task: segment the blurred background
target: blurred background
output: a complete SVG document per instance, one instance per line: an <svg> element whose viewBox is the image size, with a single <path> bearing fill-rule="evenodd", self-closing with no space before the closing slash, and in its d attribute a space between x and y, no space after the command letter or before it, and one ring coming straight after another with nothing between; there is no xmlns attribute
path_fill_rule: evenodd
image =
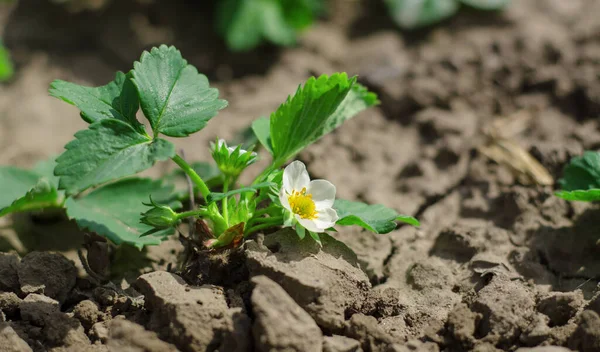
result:
<svg viewBox="0 0 600 352"><path fill-rule="evenodd" d="M531 0L523 1L489 0L408 1L398 0L235 0L206 1L180 0L0 0L0 32L4 48L0 53L5 66L0 85L0 164L26 167L60 153L76 131L86 127L74 107L47 95L51 80L62 79L92 86L104 85L113 79L115 70L128 71L143 51L159 44L175 45L187 60L207 76L230 104L200 133L176 142L190 160L209 160L208 143L217 136L231 140L257 117L268 115L309 76L342 71L359 76L359 81L380 95L382 105L365 112L301 154L313 176L327 178L337 185L340 197L384 204L413 216L468 177L473 181L510 185L514 183L552 185L569 157L600 146L597 117L600 110L600 29L598 1ZM502 136L540 165L523 166L489 144L489 135ZM152 169L151 176L165 171L167 164Z"/></svg>

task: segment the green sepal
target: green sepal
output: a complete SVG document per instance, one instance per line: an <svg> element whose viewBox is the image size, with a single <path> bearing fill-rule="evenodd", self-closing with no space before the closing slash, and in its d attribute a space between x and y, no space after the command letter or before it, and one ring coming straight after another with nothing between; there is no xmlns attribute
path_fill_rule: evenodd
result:
<svg viewBox="0 0 600 352"><path fill-rule="evenodd" d="M259 159L257 153L250 150L243 150L240 145L233 147L229 147L224 139L217 139L215 143L211 142L211 153L214 160L223 174L234 179L238 177L245 168L254 163Z"/></svg>
<svg viewBox="0 0 600 352"><path fill-rule="evenodd" d="M218 99L219 91L209 86L209 81L205 75L198 73L197 69L186 61L175 47L162 45L158 48L154 48L149 52L145 51L141 56L140 60L134 63L133 78L133 83L137 88L140 104L145 116L149 121L155 136L160 133L173 137L184 137L203 129L209 120L215 116L219 111L227 106L227 101Z"/></svg>
<svg viewBox="0 0 600 352"><path fill-rule="evenodd" d="M295 228L296 232L296 233L300 239L304 239L304 238L306 234L306 229L302 226L300 224L296 224Z"/></svg>
<svg viewBox="0 0 600 352"><path fill-rule="evenodd" d="M382 234L388 233L394 230L397 226L395 221L400 221L415 226L420 226L419 221L413 217L398 214L395 210L391 209L379 204L374 205L370 205L360 202L356 202L339 199L336 199L333 206L337 213L339 218L336 224L346 226L353 225L357 225L375 233Z"/></svg>
<svg viewBox="0 0 600 352"><path fill-rule="evenodd" d="M59 189L64 189L68 195L79 193L90 187L137 173L148 169L158 161L166 160L175 155L175 146L169 141L162 139L152 139L146 135L141 134L130 125L125 122L115 119L102 119L90 125L87 130L80 131L75 134L76 139L68 143L65 147L66 151L57 159L55 174L60 176Z"/></svg>
<svg viewBox="0 0 600 352"><path fill-rule="evenodd" d="M145 212L141 214L140 222L147 225L152 226L159 229L163 229L176 226L180 221L178 215L170 206L166 205L162 205L155 202L150 195L150 203L143 203L144 205L152 207Z"/></svg>
<svg viewBox="0 0 600 352"><path fill-rule="evenodd" d="M576 201L591 202L600 200L600 189L589 189L585 190L563 191L556 192L555 195L563 199L570 201Z"/></svg>
<svg viewBox="0 0 600 352"><path fill-rule="evenodd" d="M174 232L174 228L156 229L140 222L140 214L148 210L148 206L142 204L151 195L154 200L163 203L169 203L173 188L172 186L164 186L162 182L144 178L129 178L105 185L79 198L69 198L66 203L68 217L74 219L80 228L93 232L110 240L115 244L128 243L140 248L146 245L158 245L168 236ZM141 236L149 231L153 231L152 235Z"/></svg>
<svg viewBox="0 0 600 352"><path fill-rule="evenodd" d="M311 231L308 231L308 232L313 240L318 243L321 248L323 245L319 234Z"/></svg>

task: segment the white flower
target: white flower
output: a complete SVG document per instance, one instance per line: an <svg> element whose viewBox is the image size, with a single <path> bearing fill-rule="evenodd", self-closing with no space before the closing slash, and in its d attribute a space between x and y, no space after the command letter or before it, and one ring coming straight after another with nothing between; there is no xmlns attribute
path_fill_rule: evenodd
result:
<svg viewBox="0 0 600 352"><path fill-rule="evenodd" d="M283 176L283 185L280 191L279 197L282 205L291 212L301 226L310 231L317 233L321 232L335 225L338 218L337 212L332 208L335 199L336 189L334 185L328 181L324 180L315 180L311 181L305 166L301 161L294 161L284 169Z"/></svg>

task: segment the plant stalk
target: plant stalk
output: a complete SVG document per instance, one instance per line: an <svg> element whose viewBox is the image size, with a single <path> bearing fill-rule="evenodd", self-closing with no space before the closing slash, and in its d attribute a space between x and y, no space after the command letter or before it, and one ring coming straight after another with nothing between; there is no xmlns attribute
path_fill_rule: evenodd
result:
<svg viewBox="0 0 600 352"><path fill-rule="evenodd" d="M190 178L199 189L201 193L205 200L208 199L208 195L211 193L209 189L205 183L202 179L185 160L178 155L175 155L172 159Z"/></svg>
<svg viewBox="0 0 600 352"><path fill-rule="evenodd" d="M228 197L224 197L222 201L222 215L225 221L227 228L229 228L228 209ZM223 193L227 193L229 189L229 177L226 176L224 180L223 187Z"/></svg>

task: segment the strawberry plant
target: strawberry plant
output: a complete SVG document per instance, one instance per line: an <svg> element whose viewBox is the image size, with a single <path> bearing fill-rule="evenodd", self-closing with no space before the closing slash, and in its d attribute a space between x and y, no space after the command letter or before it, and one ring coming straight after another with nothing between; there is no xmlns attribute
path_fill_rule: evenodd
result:
<svg viewBox="0 0 600 352"><path fill-rule="evenodd" d="M89 123L88 128L76 133L75 139L66 144L64 153L53 161L44 163L29 171L8 166L0 168L0 216L15 212L60 208L83 229L96 233L109 239L116 244L129 243L141 248L145 245L156 245L173 233L182 220L188 218L201 219L208 239L203 243L210 248L224 247L255 232L278 226L293 226L301 239L307 234L320 243L319 233L332 230L334 226L357 225L377 233L388 233L397 227L396 220L418 226L417 220L380 205L369 205L358 202L335 199L336 187L326 180L310 180L304 164L297 160L282 168L300 152L363 110L378 103L376 96L344 73L310 78L269 117L258 118L251 126L256 138L271 155L271 162L251 184L241 185L238 180L241 173L258 160L258 154L218 139L210 147L215 166L204 164L190 164L177 152L174 144L162 136L184 138L203 129L228 103L220 98L218 90L210 87L208 79L187 62L176 48L164 46L143 53L128 73L117 72L115 80L101 87L86 87L59 80L52 82L49 94L79 108L81 119ZM154 180L132 176L153 166L157 161L171 160L193 183L203 202L198 207L182 210L182 195L175 191L170 179ZM137 119L140 114L148 121L149 129Z"/></svg>
<svg viewBox="0 0 600 352"><path fill-rule="evenodd" d="M385 0L390 13L395 22L402 28L409 29L424 27L437 23L452 16L457 13L461 5L465 5L480 10L498 10L508 5L511 0Z"/></svg>
<svg viewBox="0 0 600 352"><path fill-rule="evenodd" d="M0 82L8 80L12 77L14 72L13 67L8 50L4 46L0 40Z"/></svg>
<svg viewBox="0 0 600 352"><path fill-rule="evenodd" d="M561 186L562 190L555 194L564 199L572 201L596 201L600 200L600 153L593 151L586 151L582 156L573 158L564 170L563 177L559 182Z"/></svg>
<svg viewBox="0 0 600 352"><path fill-rule="evenodd" d="M308 27L314 22L315 18L323 9L323 0L219 0L217 4L216 15L217 28L225 40L230 49L236 51L247 51L266 41L283 46L288 46L296 43L297 34Z"/></svg>

